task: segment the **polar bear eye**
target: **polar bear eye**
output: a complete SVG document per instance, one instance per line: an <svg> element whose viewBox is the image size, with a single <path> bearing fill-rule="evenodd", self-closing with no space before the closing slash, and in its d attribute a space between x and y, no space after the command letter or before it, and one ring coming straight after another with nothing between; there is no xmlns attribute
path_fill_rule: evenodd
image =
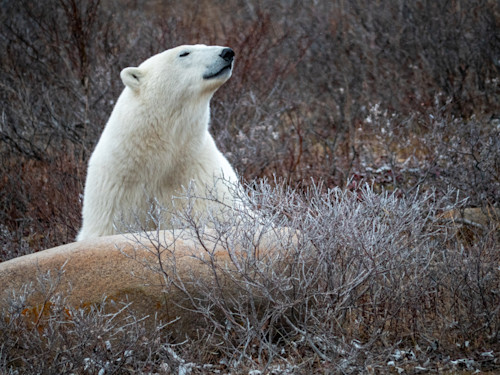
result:
<svg viewBox="0 0 500 375"><path fill-rule="evenodd" d="M178 56L180 57L184 57L189 55L191 53L186 51L182 53Z"/></svg>

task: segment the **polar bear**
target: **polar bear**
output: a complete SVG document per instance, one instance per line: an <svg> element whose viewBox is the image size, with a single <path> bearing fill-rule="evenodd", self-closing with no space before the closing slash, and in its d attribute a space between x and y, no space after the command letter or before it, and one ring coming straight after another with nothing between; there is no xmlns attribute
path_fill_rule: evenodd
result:
<svg viewBox="0 0 500 375"><path fill-rule="evenodd" d="M218 149L208 129L210 113L209 103L216 90L229 79L232 73L235 53L230 48L218 46L185 45L170 49L149 58L137 67L129 67L122 70L120 75L125 87L119 97L89 162L84 192L82 216L83 222L77 241L116 233L116 220L130 224L138 221L145 226L153 203L169 208L178 207L172 200L183 194L184 189L194 186L198 195L207 187L215 187L217 200L229 205L234 202L233 190L228 182L238 184L238 178L231 165ZM194 211L201 214L208 209L208 199L197 199L193 207Z"/></svg>

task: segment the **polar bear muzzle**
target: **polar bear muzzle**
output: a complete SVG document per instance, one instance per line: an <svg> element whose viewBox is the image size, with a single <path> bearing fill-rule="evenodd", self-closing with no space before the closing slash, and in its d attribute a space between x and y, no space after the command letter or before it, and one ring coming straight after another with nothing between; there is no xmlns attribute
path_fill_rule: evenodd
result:
<svg viewBox="0 0 500 375"><path fill-rule="evenodd" d="M203 76L204 79L209 79L221 77L226 75L230 75L235 54L231 48L224 48L219 55L219 59L212 65L211 65L207 71Z"/></svg>

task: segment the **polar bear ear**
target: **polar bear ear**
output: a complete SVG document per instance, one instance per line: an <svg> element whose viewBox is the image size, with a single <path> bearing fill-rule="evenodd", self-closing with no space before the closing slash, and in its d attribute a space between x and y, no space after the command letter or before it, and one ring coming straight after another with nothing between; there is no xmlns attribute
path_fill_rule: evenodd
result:
<svg viewBox="0 0 500 375"><path fill-rule="evenodd" d="M123 69L120 74L122 80L125 85L135 91L140 87L143 76L144 78L144 73L139 68L133 67L130 67Z"/></svg>

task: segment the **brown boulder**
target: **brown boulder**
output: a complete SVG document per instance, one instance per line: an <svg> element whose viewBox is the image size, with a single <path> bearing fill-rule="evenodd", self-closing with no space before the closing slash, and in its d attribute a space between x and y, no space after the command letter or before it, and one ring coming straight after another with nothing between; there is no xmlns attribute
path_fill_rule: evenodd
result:
<svg viewBox="0 0 500 375"><path fill-rule="evenodd" d="M183 334L196 328L201 321L195 314L189 311L189 297L197 293L197 285L211 286L219 269L235 269L234 257L245 259L246 255L233 249L228 249L228 242L221 241L212 231L206 230L200 238L198 234L182 235L169 231L143 233L140 238L135 238L131 235L114 235L65 245L10 260L0 264L0 308L4 308L13 291L18 293L27 283L38 284L40 276L49 273L54 278L60 276L50 295L58 293L67 298L65 302L73 307L82 307L101 303L105 297L107 301L123 302L127 301L132 303L130 308L139 316L158 316L164 322L180 318L173 326L177 333ZM36 292L29 296L27 307L39 311L47 301L47 293ZM267 240L260 242L258 258L265 258L275 242ZM229 290L231 283L224 275L217 282L219 287L226 285Z"/></svg>

